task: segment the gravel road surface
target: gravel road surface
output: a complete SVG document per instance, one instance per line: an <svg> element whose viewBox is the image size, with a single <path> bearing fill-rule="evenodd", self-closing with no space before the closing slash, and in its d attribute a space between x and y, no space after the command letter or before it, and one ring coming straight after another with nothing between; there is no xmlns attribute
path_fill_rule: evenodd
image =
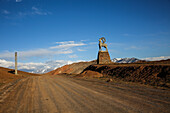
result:
<svg viewBox="0 0 170 113"><path fill-rule="evenodd" d="M0 113L127 113L125 112L134 113L170 113L170 90L165 90L148 87L128 84L108 83L103 81L93 80L86 80L74 78L63 76L50 76L46 75L44 76L34 76L25 78L12 83L0 88Z"/></svg>

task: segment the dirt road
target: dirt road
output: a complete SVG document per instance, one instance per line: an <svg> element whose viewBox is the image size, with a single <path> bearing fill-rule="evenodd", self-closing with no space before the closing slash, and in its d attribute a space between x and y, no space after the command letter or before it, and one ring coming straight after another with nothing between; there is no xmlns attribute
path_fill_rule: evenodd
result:
<svg viewBox="0 0 170 113"><path fill-rule="evenodd" d="M3 113L93 113L127 113L125 112L134 113L132 112L139 113L137 112L144 113L151 112L155 113L170 112L170 91L168 90L155 89L141 86L137 86L126 84L122 84L114 83L112 84L100 81L84 80L72 78L68 78L61 76L34 76L30 77L27 77L0 89L0 112Z"/></svg>

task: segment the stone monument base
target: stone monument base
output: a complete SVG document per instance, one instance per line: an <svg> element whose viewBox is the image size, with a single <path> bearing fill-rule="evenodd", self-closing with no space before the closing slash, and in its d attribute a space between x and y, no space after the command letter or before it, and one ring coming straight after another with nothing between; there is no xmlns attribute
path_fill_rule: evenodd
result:
<svg viewBox="0 0 170 113"><path fill-rule="evenodd" d="M111 61L108 51L99 51L98 53L97 64L107 64L111 63Z"/></svg>

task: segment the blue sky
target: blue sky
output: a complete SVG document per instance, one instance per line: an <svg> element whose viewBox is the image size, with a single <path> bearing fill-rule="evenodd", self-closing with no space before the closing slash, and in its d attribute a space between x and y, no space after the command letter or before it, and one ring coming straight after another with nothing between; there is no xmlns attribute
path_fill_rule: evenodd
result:
<svg viewBox="0 0 170 113"><path fill-rule="evenodd" d="M170 56L170 0L0 0L0 38L1 42L0 47L0 59L4 59L10 61L14 61L14 52L18 51L20 62L44 62L54 60L68 60L72 61L85 60L93 60L97 58L98 46L98 39L105 36L111 58L115 58L134 57L141 58L165 56Z"/></svg>

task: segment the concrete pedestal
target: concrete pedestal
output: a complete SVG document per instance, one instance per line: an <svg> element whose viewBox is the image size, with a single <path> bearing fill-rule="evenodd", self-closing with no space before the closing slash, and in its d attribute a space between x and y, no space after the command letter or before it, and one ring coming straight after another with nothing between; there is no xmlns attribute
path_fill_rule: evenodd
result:
<svg viewBox="0 0 170 113"><path fill-rule="evenodd" d="M108 51L99 51L98 53L97 64L107 64L111 63L110 55L109 55Z"/></svg>

